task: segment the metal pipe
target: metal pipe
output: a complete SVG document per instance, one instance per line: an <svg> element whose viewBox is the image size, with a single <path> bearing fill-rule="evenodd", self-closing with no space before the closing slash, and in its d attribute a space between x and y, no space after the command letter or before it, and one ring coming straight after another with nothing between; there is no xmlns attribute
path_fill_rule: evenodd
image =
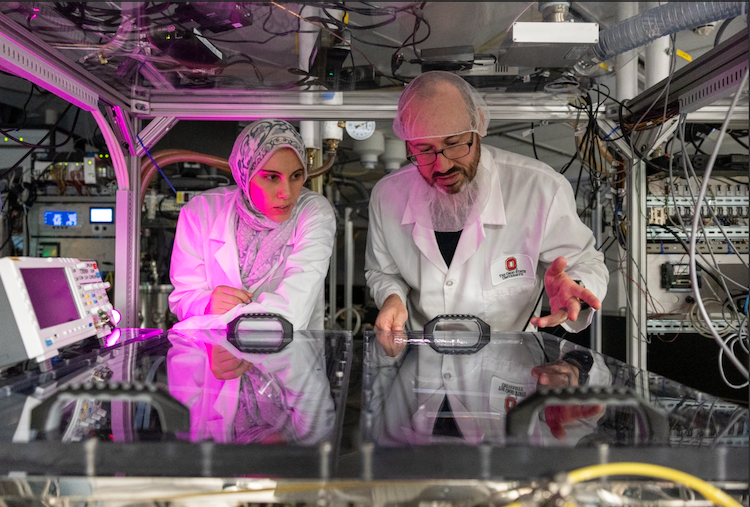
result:
<svg viewBox="0 0 750 507"><path fill-rule="evenodd" d="M570 6L570 2L561 2L539 2L539 9L542 13L544 22L563 22L567 21L568 14Z"/></svg>
<svg viewBox="0 0 750 507"><path fill-rule="evenodd" d="M352 330L352 309L353 289L354 267L354 250L353 227L352 215L353 209L346 206L344 215L345 235L345 308L345 326L347 330Z"/></svg>
<svg viewBox="0 0 750 507"><path fill-rule="evenodd" d="M645 88L647 89L653 86L669 76L670 64L670 57L667 53L670 45L670 37L666 36L657 39L647 45L645 57ZM647 2L648 9L659 8L660 2Z"/></svg>
<svg viewBox="0 0 750 507"><path fill-rule="evenodd" d="M599 189L596 195L596 203L591 216L591 223L597 249L601 249L603 236L602 227L602 219L603 219L601 198L603 190ZM600 353L602 352L602 309L594 312L594 317L590 329L590 348Z"/></svg>
<svg viewBox="0 0 750 507"><path fill-rule="evenodd" d="M618 55L616 59L616 94L619 101L631 99L638 94L638 62L636 50L632 50ZM638 15L638 4L631 2L619 2L617 5L617 18L620 22Z"/></svg>

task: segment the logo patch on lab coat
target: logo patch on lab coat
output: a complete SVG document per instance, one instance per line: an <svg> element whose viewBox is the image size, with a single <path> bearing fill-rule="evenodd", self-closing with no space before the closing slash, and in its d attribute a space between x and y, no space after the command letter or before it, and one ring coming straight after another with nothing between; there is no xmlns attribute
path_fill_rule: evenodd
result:
<svg viewBox="0 0 750 507"><path fill-rule="evenodd" d="M492 284L495 285L511 280L522 278L528 278L535 279L535 270L531 259L528 255L522 254L517 254L496 260L491 265L491 270Z"/></svg>
<svg viewBox="0 0 750 507"><path fill-rule="evenodd" d="M492 410L499 413L506 413L517 405L516 404L526 398L529 393L533 390L533 386L526 385L508 381L498 377L493 376L491 379L489 404Z"/></svg>

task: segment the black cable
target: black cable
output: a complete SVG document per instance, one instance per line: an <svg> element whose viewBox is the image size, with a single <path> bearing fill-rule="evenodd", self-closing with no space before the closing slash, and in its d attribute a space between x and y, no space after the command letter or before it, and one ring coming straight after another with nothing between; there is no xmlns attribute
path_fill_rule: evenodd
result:
<svg viewBox="0 0 750 507"><path fill-rule="evenodd" d="M540 294L535 304L532 309L531 313L528 318L525 325L521 328L522 332L526 330L526 329L530 323L531 318L534 316L534 313L536 309L540 303L545 292L545 290L544 285Z"/></svg>
<svg viewBox="0 0 750 507"><path fill-rule="evenodd" d="M537 149L535 139L534 127L534 123L532 121L531 126L531 134L532 144L534 156L537 160L540 160L537 153Z"/></svg>
<svg viewBox="0 0 750 507"><path fill-rule="evenodd" d="M729 25L736 17L732 17L725 20L722 24L717 30L713 46L715 48L721 43L721 39L724 33Z"/></svg>
<svg viewBox="0 0 750 507"><path fill-rule="evenodd" d="M39 147L34 146L8 169L3 172L0 176L1 179L6 176L9 172L13 170L17 167L29 156ZM57 121L49 131L42 139L40 142L42 142L54 132L58 124L67 113L72 106L70 103L65 110L60 116ZM80 109L78 109L77 116L79 112L80 114ZM73 131L71 129L71 136ZM46 145L41 147L47 147Z"/></svg>
<svg viewBox="0 0 750 507"><path fill-rule="evenodd" d="M730 131L729 134L732 138L733 139L744 148L747 150L750 150L750 146L744 142L740 141L739 136L734 133Z"/></svg>
<svg viewBox="0 0 750 507"><path fill-rule="evenodd" d="M51 149L65 146L71 139L77 124L78 118L81 110L78 109L67 138L62 143L55 145L47 145L28 143L16 138L8 133L11 132L0 128L1 133L21 146L34 149ZM68 107L58 120L50 131L50 133L54 130L59 123L61 119L69 109L70 105ZM43 140L47 138L46 135Z"/></svg>

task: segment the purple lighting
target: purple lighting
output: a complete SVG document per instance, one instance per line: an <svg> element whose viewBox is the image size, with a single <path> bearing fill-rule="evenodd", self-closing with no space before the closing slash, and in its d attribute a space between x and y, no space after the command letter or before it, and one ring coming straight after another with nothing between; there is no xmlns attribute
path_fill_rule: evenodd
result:
<svg viewBox="0 0 750 507"><path fill-rule="evenodd" d="M117 344L119 341L121 337L121 330L119 329L114 329L110 335L106 337L105 342L105 347L111 347Z"/></svg>

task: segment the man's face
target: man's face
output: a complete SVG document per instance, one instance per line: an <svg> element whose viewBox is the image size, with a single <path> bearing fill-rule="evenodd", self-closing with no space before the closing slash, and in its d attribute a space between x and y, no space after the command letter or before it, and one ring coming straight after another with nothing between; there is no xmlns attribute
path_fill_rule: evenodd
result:
<svg viewBox="0 0 750 507"><path fill-rule="evenodd" d="M467 133L441 138L432 138L418 139L406 142L408 152L414 155L426 152L436 152L454 146L473 142L467 155L452 160L445 157L442 153L437 155L437 158L433 164L424 166L417 166L420 173L424 179L429 185L438 189L447 194L454 194L460 192L464 186L475 178L480 158L480 138L477 134Z"/></svg>

